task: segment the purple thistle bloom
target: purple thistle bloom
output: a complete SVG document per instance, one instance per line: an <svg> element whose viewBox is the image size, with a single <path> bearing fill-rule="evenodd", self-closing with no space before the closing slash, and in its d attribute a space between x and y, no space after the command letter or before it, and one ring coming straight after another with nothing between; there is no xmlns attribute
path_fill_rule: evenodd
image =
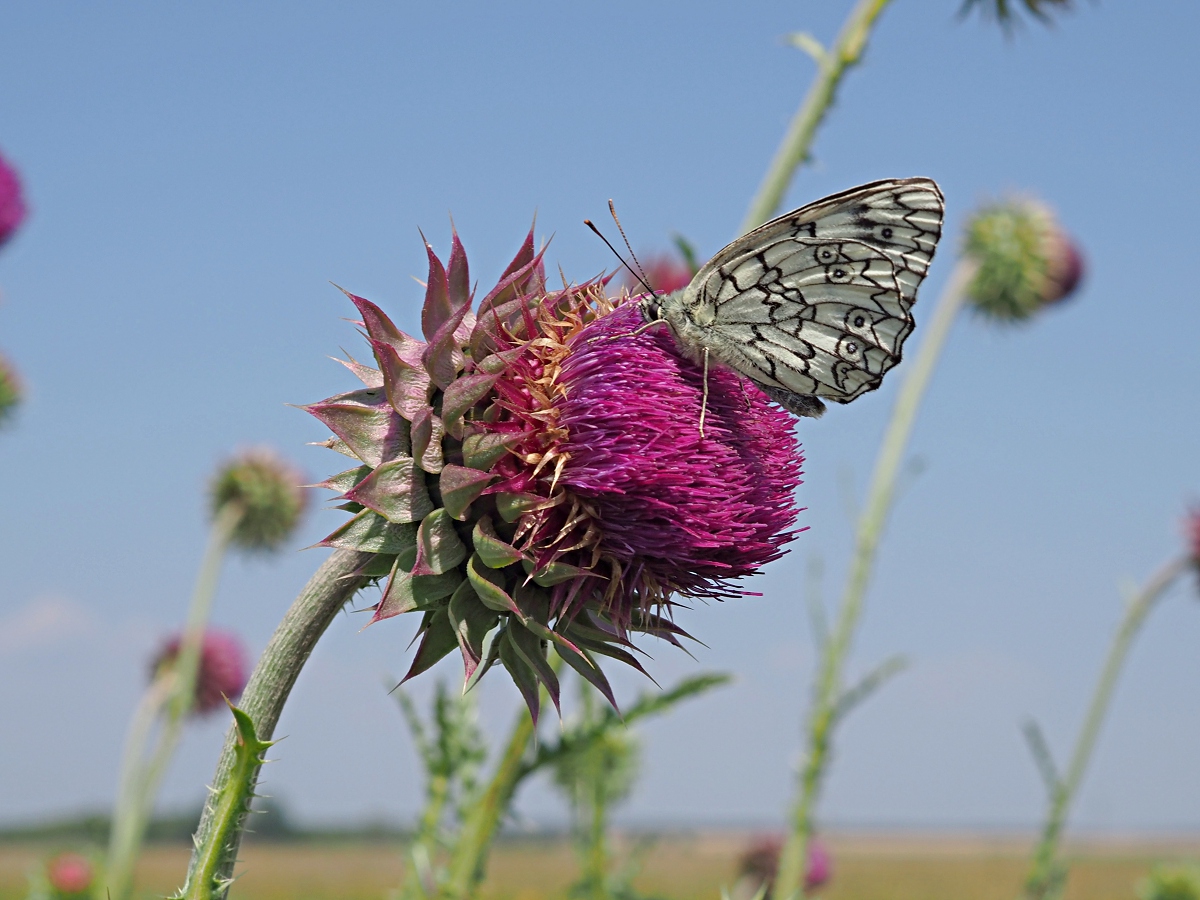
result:
<svg viewBox="0 0 1200 900"><path fill-rule="evenodd" d="M211 629L205 632L201 646L199 670L197 674L192 714L205 715L221 708L227 698L232 702L240 696L248 677L248 668L246 651L240 639L232 633ZM177 635L167 641L156 656L151 668L152 677L156 677L167 667L171 666L179 656L183 636Z"/></svg>
<svg viewBox="0 0 1200 900"><path fill-rule="evenodd" d="M20 181L16 172L0 154L0 246L6 243L18 229L27 216L27 207L23 198Z"/></svg>
<svg viewBox="0 0 1200 900"><path fill-rule="evenodd" d="M783 554L798 513L793 501L803 462L790 415L772 405L756 386L730 370L710 370L705 436L699 433L704 374L677 349L665 327L633 334L644 322L631 297L608 298L603 280L551 291L531 233L497 284L473 311L465 253L455 235L448 267L429 250L430 269L422 322L425 342L404 334L373 303L352 295L379 368L346 361L366 387L306 407L335 433L326 445L356 459L360 465L323 484L339 492L353 518L325 540L324 545L373 553L363 572L386 583L373 622L412 610L422 612L421 641L406 679L420 673L457 647L471 684L498 660L509 671L536 717L540 683L557 703L558 681L545 656L549 646L612 701L611 689L595 661L597 653L642 668L630 652L630 633L654 634L676 644L684 633L668 618L676 596L718 599L741 595L733 582Z"/></svg>

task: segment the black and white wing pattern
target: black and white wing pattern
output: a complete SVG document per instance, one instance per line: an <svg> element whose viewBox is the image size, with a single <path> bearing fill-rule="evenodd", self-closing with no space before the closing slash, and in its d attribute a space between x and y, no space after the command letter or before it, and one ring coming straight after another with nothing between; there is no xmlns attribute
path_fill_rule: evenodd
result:
<svg viewBox="0 0 1200 900"><path fill-rule="evenodd" d="M824 408L818 397L845 404L880 385L883 375L900 361L903 343L914 327L911 308L934 255L943 220L944 199L935 181L923 178L877 181L828 197L770 221L732 242L704 265L683 291L646 301L646 316L666 319L682 344L696 355L707 353L758 383L777 402L799 415L819 415Z"/></svg>

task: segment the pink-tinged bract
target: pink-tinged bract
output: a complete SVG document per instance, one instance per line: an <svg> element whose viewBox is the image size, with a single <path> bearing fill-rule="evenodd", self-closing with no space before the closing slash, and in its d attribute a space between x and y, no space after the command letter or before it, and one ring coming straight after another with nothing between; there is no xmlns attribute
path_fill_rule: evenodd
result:
<svg viewBox="0 0 1200 900"><path fill-rule="evenodd" d="M232 633L209 628L203 636L192 711L195 715L205 715L224 707L226 698L231 702L240 696L248 678L248 663L246 651L240 639ZM182 641L182 635L176 635L166 642L153 661L151 673L156 674L174 663L178 657Z"/></svg>
<svg viewBox="0 0 1200 900"><path fill-rule="evenodd" d="M19 228L27 216L27 206L24 199L20 180L14 168L0 154L0 246L7 242Z"/></svg>
<svg viewBox="0 0 1200 900"><path fill-rule="evenodd" d="M470 685L498 661L508 670L536 717L540 685L558 702L558 680L546 657L549 647L612 701L612 692L595 658L603 655L638 667L629 636L642 632L676 643L684 634L670 616L679 598L723 599L743 593L735 582L779 556L795 532L794 492L800 481L802 459L790 416L771 404L751 382L728 370L711 371L704 436L699 433L703 374L677 350L664 325L636 333L644 321L629 296L610 298L603 280L551 290L531 233L499 280L474 309L465 251L455 234L447 265L428 248L429 266L420 340L402 332L376 304L351 294L377 366L345 361L365 387L305 407L335 433L325 445L355 459L355 467L322 483L338 492L351 519L322 543L372 554L362 571L384 586L372 622L410 611L422 613L419 643L407 679L458 648Z"/></svg>

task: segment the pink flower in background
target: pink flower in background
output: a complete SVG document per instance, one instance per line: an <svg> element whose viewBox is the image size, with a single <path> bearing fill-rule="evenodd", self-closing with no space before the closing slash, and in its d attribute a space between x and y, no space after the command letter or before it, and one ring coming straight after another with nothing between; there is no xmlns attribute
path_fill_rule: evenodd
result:
<svg viewBox="0 0 1200 900"><path fill-rule="evenodd" d="M808 861L805 880L805 890L812 890L825 884L832 878L833 870L833 860L829 851L821 841L814 839L808 844Z"/></svg>
<svg viewBox="0 0 1200 900"><path fill-rule="evenodd" d="M0 245L4 244L18 229L27 216L27 207L23 198L20 180L16 172L0 154Z"/></svg>
<svg viewBox="0 0 1200 900"><path fill-rule="evenodd" d="M1185 535L1188 549L1195 564L1200 568L1200 507L1192 510L1185 519L1184 524Z"/></svg>
<svg viewBox="0 0 1200 900"><path fill-rule="evenodd" d="M650 257L644 266L644 272L648 285L658 292L670 293L683 288L689 284L694 274L687 262L674 255L663 254ZM642 284L626 271L623 281L627 288L634 294L642 293L645 289Z"/></svg>
<svg viewBox="0 0 1200 900"><path fill-rule="evenodd" d="M226 697L232 702L239 697L247 681L247 655L241 640L231 633L209 629L205 634L201 648L200 664L196 683L193 713L199 715L210 713L222 707ZM178 635L168 640L154 660L152 671L155 677L178 658L182 637Z"/></svg>
<svg viewBox="0 0 1200 900"><path fill-rule="evenodd" d="M64 852L53 857L46 863L46 877L50 887L57 895L69 897L86 894L91 886L95 873L92 863L88 858L78 853Z"/></svg>
<svg viewBox="0 0 1200 900"><path fill-rule="evenodd" d="M739 879L744 881L748 889L745 893L753 894L766 884L768 898L777 873L784 842L779 835L765 835L754 839L741 857L739 863ZM819 840L811 839L808 844L808 855L804 890L810 891L822 886L831 879L833 871L832 857L825 845Z"/></svg>

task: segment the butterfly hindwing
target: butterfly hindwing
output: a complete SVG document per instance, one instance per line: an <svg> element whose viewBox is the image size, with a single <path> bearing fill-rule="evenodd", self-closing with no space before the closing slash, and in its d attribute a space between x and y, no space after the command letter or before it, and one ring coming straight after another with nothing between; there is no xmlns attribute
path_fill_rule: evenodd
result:
<svg viewBox="0 0 1200 900"><path fill-rule="evenodd" d="M900 361L903 342L912 329L911 307L932 259L941 230L942 195L933 181L920 178L876 182L829 197L773 220L737 239L711 259L682 292L662 299L663 314L684 344L709 351L719 360L759 383L777 402L801 416L820 414L819 397L845 403L878 386L884 374Z"/></svg>

